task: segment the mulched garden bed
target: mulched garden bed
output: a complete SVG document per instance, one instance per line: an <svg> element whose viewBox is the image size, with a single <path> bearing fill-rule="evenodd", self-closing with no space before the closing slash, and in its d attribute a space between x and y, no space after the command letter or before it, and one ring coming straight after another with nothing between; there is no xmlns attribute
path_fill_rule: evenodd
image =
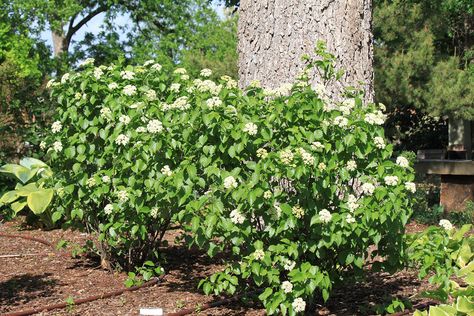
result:
<svg viewBox="0 0 474 316"><path fill-rule="evenodd" d="M99 263L86 258L72 258L55 255L51 248L36 242L17 238L13 239L0 237L0 314L45 306L58 303L64 303L69 296L75 299L106 293L124 287L125 273L114 273L101 269ZM221 260L209 258L200 252L188 250L180 245L176 245L167 250L168 263L165 267L167 274L160 283L132 292L126 292L122 295L43 313L43 315L138 315L139 308L148 307L161 307L167 312L173 312L186 308L195 308L223 297L206 296L196 287L200 280L223 267ZM382 273L373 273L364 281L352 286L335 290L324 308L321 301L316 305L321 307L316 311L316 315L373 315L375 305L390 302L391 298L409 299L415 304L424 302L414 296L429 285L419 282L413 271L403 271L393 275ZM0 233L17 234L45 239L54 244L63 239L80 243L86 240L87 236L78 232L58 230L48 231L22 228L22 219L0 225ZM265 315L264 308L251 300L247 300L195 313L201 315ZM425 227L418 225L410 225L409 231L419 231ZM176 231L167 236L171 243L176 235Z"/></svg>

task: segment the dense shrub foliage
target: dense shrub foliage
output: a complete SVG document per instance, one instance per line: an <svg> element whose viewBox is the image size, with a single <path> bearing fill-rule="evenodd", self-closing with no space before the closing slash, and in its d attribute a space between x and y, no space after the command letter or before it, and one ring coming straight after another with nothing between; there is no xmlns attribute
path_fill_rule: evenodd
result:
<svg viewBox="0 0 474 316"><path fill-rule="evenodd" d="M308 86L304 73L295 85L286 85L274 90L264 90L256 81L242 93L230 77L222 77L217 83L208 79L212 72L205 68L198 79L191 80L184 69L179 68L170 74L162 73L160 65L151 61L137 67L105 66L94 67L89 59L80 73L67 74L56 82L50 82L53 98L58 104L57 121L52 124L50 136L42 144L58 177L54 182L60 199L54 217L100 234L102 256L116 264L129 268L152 258L158 265L160 240L171 222L179 221L190 231L188 242L207 249L210 256L222 251L229 251L229 264L225 271L215 274L201 284L205 292L230 292L255 286L264 290L260 297L269 313L293 314L304 311L312 297L320 294L327 300L333 284L346 273L361 273L370 245L376 245L370 256L381 256L385 261L373 267L390 268L398 266L403 249L402 232L411 212L409 195L415 191L412 170L406 157L399 157L392 161L392 146L385 143L382 127L384 115L376 104L363 104L360 92L348 90L346 95L329 98L323 84L314 89ZM333 57L326 54L322 60L312 61L328 80L335 80Z"/></svg>

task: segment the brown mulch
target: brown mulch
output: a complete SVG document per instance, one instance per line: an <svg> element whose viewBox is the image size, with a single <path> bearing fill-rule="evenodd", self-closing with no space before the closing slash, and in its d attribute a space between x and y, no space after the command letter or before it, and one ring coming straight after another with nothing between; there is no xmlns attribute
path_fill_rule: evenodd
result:
<svg viewBox="0 0 474 316"><path fill-rule="evenodd" d="M0 314L45 306L64 302L68 297L81 298L109 292L124 287L125 273L114 273L101 269L98 262L85 258L72 258L55 255L51 248L33 241L0 237ZM148 307L161 307L167 312L172 312L187 308L194 308L220 298L205 295L196 287L200 280L223 268L223 262L219 259L210 259L200 252L188 250L178 245L174 245L167 250L166 276L159 284L132 292L127 292L119 296L43 313L43 315L138 315L139 308ZM427 288L427 284L418 281L414 272L404 271L391 275L384 273L372 273L366 280L347 287L335 290L324 308L321 301L315 304L318 308L316 315L373 315L375 305L392 301L390 297L409 299L416 304L423 301L415 297L416 293ZM62 239L80 243L87 239L87 235L76 231L23 229L19 220L0 224L0 232L25 235L45 239L55 244ZM264 309L254 300L244 301L210 309L197 313L201 315L265 315ZM173 232L167 238L172 243L177 232ZM424 227L411 227L410 230L416 231ZM18 257L9 255L23 255Z"/></svg>

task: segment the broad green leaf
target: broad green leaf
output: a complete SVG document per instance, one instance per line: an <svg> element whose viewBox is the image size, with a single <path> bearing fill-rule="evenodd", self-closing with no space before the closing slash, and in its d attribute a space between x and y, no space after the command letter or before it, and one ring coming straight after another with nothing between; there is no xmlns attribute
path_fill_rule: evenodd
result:
<svg viewBox="0 0 474 316"><path fill-rule="evenodd" d="M27 200L28 206L32 211L32 212L36 214L40 214L44 212L49 205L53 197L54 193L55 192L51 189L39 189L38 191L32 192L27 196Z"/></svg>

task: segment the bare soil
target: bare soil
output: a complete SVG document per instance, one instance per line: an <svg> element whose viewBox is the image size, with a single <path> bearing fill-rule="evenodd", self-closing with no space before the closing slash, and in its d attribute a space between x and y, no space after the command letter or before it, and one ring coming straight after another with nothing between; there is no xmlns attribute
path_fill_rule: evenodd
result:
<svg viewBox="0 0 474 316"><path fill-rule="evenodd" d="M100 263L84 257L74 258L56 255L51 248L37 242L17 238L13 239L0 237L0 314L25 310L64 302L70 297L77 299L110 292L124 287L125 273L112 273L100 268ZM132 292L127 292L119 296L42 313L44 315L138 315L139 308L148 307L161 307L167 312L173 312L186 308L195 308L224 297L205 296L197 287L200 280L223 268L223 262L218 259L210 259L204 254L179 245L172 245L167 252L168 263L165 267L167 274L159 284ZM416 297L417 293L429 286L417 280L415 271L403 271L392 275L384 273L373 273L364 281L348 287L336 289L327 303L315 302L316 310L310 315L374 315L375 305L390 302L394 297L410 300L414 305L424 301ZM22 228L22 219L0 225L0 232L42 238L54 244L63 239L80 243L85 241L89 236L75 231L27 229ZM195 313L201 315L265 315L265 310L252 298ZM409 231L419 231L425 227L418 225L410 225ZM171 244L177 234L175 230L167 236Z"/></svg>

